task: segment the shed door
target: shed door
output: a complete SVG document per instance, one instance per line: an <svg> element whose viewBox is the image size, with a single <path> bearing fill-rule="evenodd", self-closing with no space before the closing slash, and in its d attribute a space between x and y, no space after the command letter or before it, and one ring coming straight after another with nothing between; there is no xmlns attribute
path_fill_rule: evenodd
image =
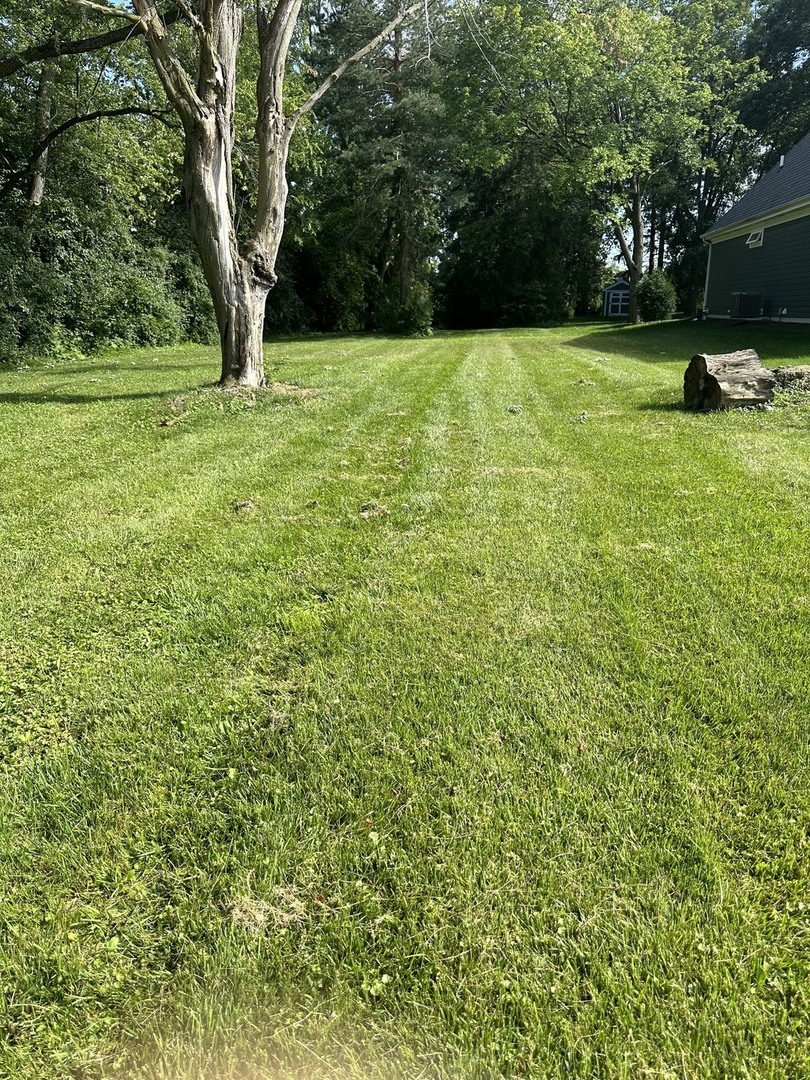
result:
<svg viewBox="0 0 810 1080"><path fill-rule="evenodd" d="M624 291L615 291L608 294L608 316L626 316L629 311L629 292Z"/></svg>

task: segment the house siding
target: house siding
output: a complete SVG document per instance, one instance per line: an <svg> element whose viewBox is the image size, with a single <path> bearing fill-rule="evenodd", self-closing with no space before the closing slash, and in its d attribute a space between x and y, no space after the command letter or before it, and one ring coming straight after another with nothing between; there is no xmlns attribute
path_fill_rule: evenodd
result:
<svg viewBox="0 0 810 1080"><path fill-rule="evenodd" d="M723 317L733 314L733 293L760 294L763 318L779 319L780 309L788 309L783 321L810 320L810 215L802 218L765 229L762 247L749 249L746 245L748 234L712 244L710 272L705 307L710 317ZM757 230L754 223L749 231Z"/></svg>

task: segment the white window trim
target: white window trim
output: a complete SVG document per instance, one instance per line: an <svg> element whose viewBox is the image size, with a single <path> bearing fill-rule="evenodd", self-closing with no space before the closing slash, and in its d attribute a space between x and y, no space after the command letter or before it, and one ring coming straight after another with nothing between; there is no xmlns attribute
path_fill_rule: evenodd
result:
<svg viewBox="0 0 810 1080"><path fill-rule="evenodd" d="M746 242L746 246L750 249L763 247L764 232L764 228L761 228L750 233Z"/></svg>

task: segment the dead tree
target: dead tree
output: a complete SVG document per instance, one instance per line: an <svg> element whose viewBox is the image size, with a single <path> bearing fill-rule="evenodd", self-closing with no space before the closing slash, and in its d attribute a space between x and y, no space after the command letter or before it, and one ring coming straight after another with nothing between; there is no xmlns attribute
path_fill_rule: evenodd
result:
<svg viewBox="0 0 810 1080"><path fill-rule="evenodd" d="M171 10L192 27L196 40L196 76L189 75L170 41L166 19L159 13L154 0L132 0L135 12L89 0L66 0L92 12L127 21L142 35L169 101L181 121L184 134L184 184L191 231L214 303L222 350L221 385L261 386L264 382L262 339L267 294L276 281L275 266L284 227L288 188L286 170L290 141L299 122L346 71L361 60L412 14L425 8L425 0L418 0L399 12L377 35L336 68L290 116L285 113L284 74L302 0L256 0L259 54L256 130L259 160L255 219L248 239L241 245L237 237L232 166L237 57L242 38L244 12L242 0L184 0Z"/></svg>

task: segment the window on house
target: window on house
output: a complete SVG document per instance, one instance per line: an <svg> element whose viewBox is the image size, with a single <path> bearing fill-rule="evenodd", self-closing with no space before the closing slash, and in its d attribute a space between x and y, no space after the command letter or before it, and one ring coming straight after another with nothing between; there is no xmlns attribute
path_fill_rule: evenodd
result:
<svg viewBox="0 0 810 1080"><path fill-rule="evenodd" d="M750 233L746 242L746 245L749 249L754 248L758 248L763 246L763 241L764 229L756 230Z"/></svg>
<svg viewBox="0 0 810 1080"><path fill-rule="evenodd" d="M609 304L608 315L615 316L627 315L629 310L629 296L627 292L613 292L609 294Z"/></svg>

